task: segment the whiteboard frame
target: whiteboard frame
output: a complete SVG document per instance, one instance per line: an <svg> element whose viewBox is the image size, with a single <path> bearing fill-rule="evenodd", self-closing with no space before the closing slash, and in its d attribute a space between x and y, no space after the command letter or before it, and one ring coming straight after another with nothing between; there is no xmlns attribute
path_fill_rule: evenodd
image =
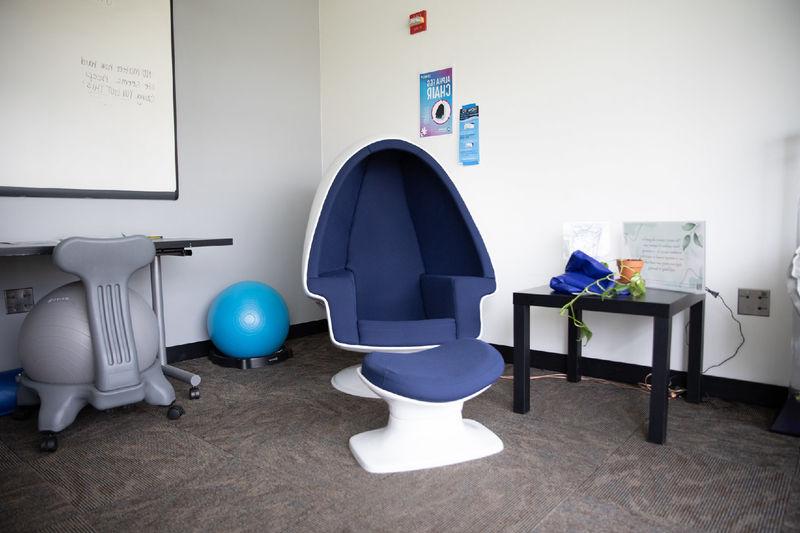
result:
<svg viewBox="0 0 800 533"><path fill-rule="evenodd" d="M128 199L165 200L177 200L179 196L179 179L177 133L177 119L175 73L174 23L173 0L169 0L170 14L170 35L172 78L173 119L173 129L175 153L175 191L145 191L123 190L85 189L21 187L0 186L0 196L29 197L66 198Z"/></svg>

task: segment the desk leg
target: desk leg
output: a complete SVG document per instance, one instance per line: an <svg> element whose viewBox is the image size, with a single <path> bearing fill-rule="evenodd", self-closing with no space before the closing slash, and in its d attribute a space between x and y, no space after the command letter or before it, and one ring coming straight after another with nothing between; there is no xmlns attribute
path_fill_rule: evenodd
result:
<svg viewBox="0 0 800 533"><path fill-rule="evenodd" d="M151 283L151 290L153 309L157 319L159 343L158 346L158 355L164 374L189 384L193 387L197 387L201 382L200 376L172 366L167 365L163 296L161 268L161 257L157 254L150 265Z"/></svg>
<svg viewBox="0 0 800 533"><path fill-rule="evenodd" d="M522 414L527 413L530 409L530 306L514 304L514 361L513 408L514 412Z"/></svg>
<svg viewBox="0 0 800 533"><path fill-rule="evenodd" d="M568 343L567 366L567 380L570 382L581 382L580 361L582 350L582 346L580 334L578 329L574 324L571 318L567 318L568 330ZM574 315L577 320L582 321L582 310L578 309L574 309Z"/></svg>
<svg viewBox="0 0 800 533"><path fill-rule="evenodd" d="M704 301L701 301L691 306L690 311L689 340L686 401L693 403L700 403L702 396L702 374L703 352L704 307Z"/></svg>
<svg viewBox="0 0 800 533"><path fill-rule="evenodd" d="M164 310L162 285L161 264L161 258L157 254L150 266L152 306L157 319L158 329L158 356L162 366L167 364L166 350Z"/></svg>
<svg viewBox="0 0 800 533"><path fill-rule="evenodd" d="M651 382L652 386L649 408L649 418L648 441L662 445L666 440L666 436L668 409L668 394L671 340L671 317L655 317L654 322L652 376Z"/></svg>

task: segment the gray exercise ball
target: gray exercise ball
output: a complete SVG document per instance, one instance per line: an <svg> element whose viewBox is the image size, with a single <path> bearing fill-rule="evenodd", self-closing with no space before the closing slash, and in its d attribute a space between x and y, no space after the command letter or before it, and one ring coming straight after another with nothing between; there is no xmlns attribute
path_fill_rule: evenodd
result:
<svg viewBox="0 0 800 533"><path fill-rule="evenodd" d="M34 381L56 384L85 384L94 382L93 352L84 287L81 282L74 282L54 290L39 301L24 320L19 336L18 351L25 373ZM140 370L144 370L152 365L156 359L158 348L158 329L155 315L144 299L136 292L129 289L129 298L133 331Z"/></svg>

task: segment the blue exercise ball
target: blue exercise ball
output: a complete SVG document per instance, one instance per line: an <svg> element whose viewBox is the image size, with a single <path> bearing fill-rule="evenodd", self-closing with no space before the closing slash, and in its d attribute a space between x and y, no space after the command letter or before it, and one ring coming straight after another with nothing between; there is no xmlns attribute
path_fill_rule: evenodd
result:
<svg viewBox="0 0 800 533"><path fill-rule="evenodd" d="M287 307L281 295L274 289L266 284L254 281L242 281L234 284L226 288L215 298L210 307L207 318L207 327L209 335L214 345L227 356L239 358L261 357L272 354L282 346L288 334L289 326L289 315Z"/></svg>

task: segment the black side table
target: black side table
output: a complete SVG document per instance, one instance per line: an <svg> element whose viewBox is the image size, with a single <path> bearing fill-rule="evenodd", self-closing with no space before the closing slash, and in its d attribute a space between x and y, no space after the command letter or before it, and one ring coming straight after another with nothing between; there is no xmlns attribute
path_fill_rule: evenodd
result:
<svg viewBox="0 0 800 533"><path fill-rule="evenodd" d="M654 317L652 375L652 386L649 409L648 441L662 445L666 439L671 332L672 316L690 307L689 345L686 400L693 403L699 403L701 396L701 387L704 307L705 294L692 294L648 288L646 296L639 299L628 297L618 297L604 300L594 295L580 298L573 306L577 319L582 320L582 311L593 311ZM530 308L536 306L541 307L560 308L571 300L574 296L554 293L547 285L514 293L514 389L513 408L516 413L526 414L530 409ZM578 330L568 319L568 329L567 380L573 382L580 382L581 341Z"/></svg>

